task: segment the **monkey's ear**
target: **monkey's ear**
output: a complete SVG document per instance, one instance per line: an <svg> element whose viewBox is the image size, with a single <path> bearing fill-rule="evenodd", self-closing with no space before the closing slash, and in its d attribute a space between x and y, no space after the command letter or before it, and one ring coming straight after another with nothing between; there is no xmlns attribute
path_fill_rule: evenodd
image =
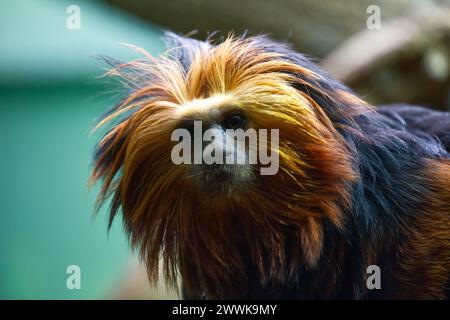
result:
<svg viewBox="0 0 450 320"><path fill-rule="evenodd" d="M164 32L163 40L166 46L169 51L169 55L180 62L183 67L187 72L192 62L194 56L196 52L201 51L206 51L210 49L211 45L207 42L201 41L194 39L178 35L174 33L169 31Z"/></svg>

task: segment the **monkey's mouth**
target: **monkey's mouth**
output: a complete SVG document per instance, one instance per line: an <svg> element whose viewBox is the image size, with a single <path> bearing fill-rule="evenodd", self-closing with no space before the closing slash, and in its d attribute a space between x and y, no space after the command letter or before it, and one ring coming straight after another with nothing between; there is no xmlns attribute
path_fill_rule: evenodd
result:
<svg viewBox="0 0 450 320"><path fill-rule="evenodd" d="M207 165L206 163L192 168L192 175L201 190L210 194L220 194L233 193L244 187L253 177L252 165L241 165L215 164Z"/></svg>
<svg viewBox="0 0 450 320"><path fill-rule="evenodd" d="M204 168L205 174L207 178L211 183L218 182L225 182L233 178L236 174L236 169L229 165L213 164L211 165L206 165L205 164L206 168Z"/></svg>

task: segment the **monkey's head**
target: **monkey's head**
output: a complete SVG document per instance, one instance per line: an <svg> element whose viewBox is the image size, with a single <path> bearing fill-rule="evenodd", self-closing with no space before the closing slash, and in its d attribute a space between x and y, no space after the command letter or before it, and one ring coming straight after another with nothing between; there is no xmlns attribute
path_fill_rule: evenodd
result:
<svg viewBox="0 0 450 320"><path fill-rule="evenodd" d="M252 291L251 286L263 288L268 285L295 283L299 266L313 267L320 259L323 237L323 222L327 220L338 229L343 227L343 212L350 202L349 186L355 178L351 156L338 127L351 125L349 111L343 106L362 103L343 87L333 82L305 58L285 45L275 43L263 36L244 38L229 37L218 44L197 41L167 33L165 37L170 49L157 59L142 51L143 59L125 63L111 61L112 67L108 74L120 77L130 89L130 93L103 117L97 127L113 124L98 145L95 155L92 179L102 181L99 204L112 195L110 222L120 210L132 244L138 248L147 266L151 281L156 279L160 259L167 280L174 285L179 274L188 293L194 295L206 294L210 297L232 297L235 292Z"/></svg>

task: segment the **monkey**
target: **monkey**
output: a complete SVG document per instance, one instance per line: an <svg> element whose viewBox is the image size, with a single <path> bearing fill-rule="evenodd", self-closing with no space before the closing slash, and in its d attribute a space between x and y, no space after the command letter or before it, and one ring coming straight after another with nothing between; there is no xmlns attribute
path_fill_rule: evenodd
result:
<svg viewBox="0 0 450 320"><path fill-rule="evenodd" d="M193 299L447 299L449 295L450 253L450 114L418 106L402 105L372 106L288 44L274 41L265 35L247 36L230 35L224 39L201 41L166 32L164 36L168 51L155 58L141 48L142 59L126 62L104 57L109 69L107 75L118 77L127 89L125 97L101 117L95 129L107 128L94 153L91 183L99 182L98 207L110 200L109 225L120 212L131 245L138 250L147 267L149 282L157 281L160 267L168 284L176 289L180 278L184 298ZM192 133L195 121L217 133L214 139L221 149L226 149L220 137L227 136L227 130L278 130L278 146L274 146L267 141L268 150L278 156L278 171L271 175L260 175L261 164L174 164L171 155L175 144L172 134L177 129ZM382 288L372 291L366 286L367 266L377 265L381 269ZM251 148L236 147L234 156L248 159Z"/></svg>

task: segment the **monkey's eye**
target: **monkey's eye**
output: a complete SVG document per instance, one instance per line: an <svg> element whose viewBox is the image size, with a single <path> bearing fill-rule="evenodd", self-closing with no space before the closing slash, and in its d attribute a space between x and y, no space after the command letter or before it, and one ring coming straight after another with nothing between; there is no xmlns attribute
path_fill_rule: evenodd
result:
<svg viewBox="0 0 450 320"><path fill-rule="evenodd" d="M245 124L246 120L244 115L240 113L233 113L224 120L223 127L226 129L234 129L243 128Z"/></svg>

